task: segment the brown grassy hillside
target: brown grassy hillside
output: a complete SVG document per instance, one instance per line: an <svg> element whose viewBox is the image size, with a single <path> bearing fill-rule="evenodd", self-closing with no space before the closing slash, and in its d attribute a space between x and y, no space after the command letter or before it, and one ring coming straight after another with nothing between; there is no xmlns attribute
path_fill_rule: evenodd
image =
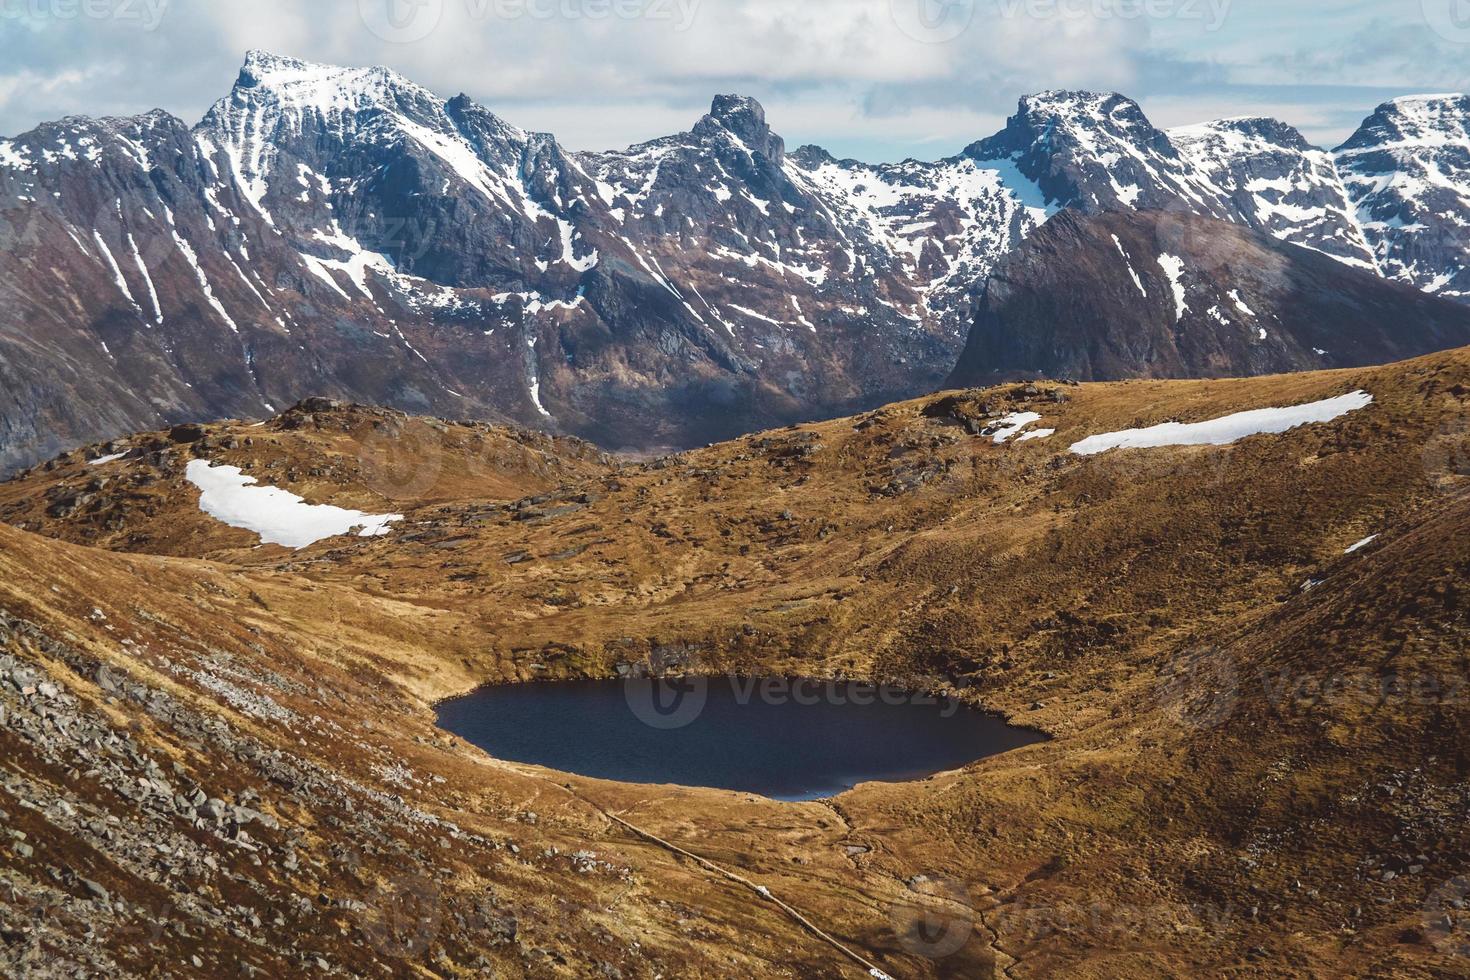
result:
<svg viewBox="0 0 1470 980"><path fill-rule="evenodd" d="M117 795L108 769L47 738L44 697L2 684L8 711L38 728L8 728L3 808L36 852L11 861L6 951L65 946L103 914L88 878L133 910L186 892L176 947L109 939L93 946L131 973L201 946L233 958L247 946L268 974L303 948L344 973L472 973L481 955L512 975L862 975L862 960L894 976L1204 975L1462 975L1470 966L1453 881L1469 870L1464 596L1470 544L1470 351L1380 368L1242 380L1015 386L934 396L854 418L772 432L651 462L604 460L576 445L326 406L255 427L223 423L184 443L159 434L77 454L0 487L0 550L8 653L59 686L69 730L125 733L175 791L198 783L213 797L272 814L277 827L242 825L264 851L238 848L210 817ZM747 795L603 783L499 763L433 729L429 702L489 680L616 675L620 670L870 677L952 692L1056 738L919 784L868 784L825 804L777 804ZM320 502L406 515L384 538L332 538L295 552L203 516L182 465L197 454ZM1373 405L1335 421L1226 445L1071 455L1072 442L1105 431L1318 400L1361 388ZM367 899L407 860L433 882L428 940L383 950ZM615 812L645 831L764 885L857 956L848 957L749 888L652 843L604 814ZM182 869L165 873L130 850L139 809L181 835ZM999 445L984 433L1006 412L1037 411L1052 437ZM523 926L511 940L467 909L485 891ZM492 843L472 847L399 809L398 799ZM104 662L149 690L121 696L97 681ZM69 911L36 924L25 904L46 894ZM136 785L137 758L120 748L118 785ZM398 462L391 482L372 474L385 454ZM579 849L614 867L579 870ZM126 450L128 457L92 468L83 460ZM272 765L309 769L280 782ZM153 711L154 689L180 707ZM276 908L300 913L272 929ZM442 439L404 435L420 424Z"/></svg>

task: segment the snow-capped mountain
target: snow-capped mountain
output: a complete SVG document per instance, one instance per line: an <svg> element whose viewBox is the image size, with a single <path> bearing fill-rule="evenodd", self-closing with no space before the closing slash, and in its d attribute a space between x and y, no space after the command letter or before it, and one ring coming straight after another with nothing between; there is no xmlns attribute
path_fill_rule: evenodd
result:
<svg viewBox="0 0 1470 980"><path fill-rule="evenodd" d="M1408 97L1383 104L1334 155L1364 233L1384 274L1431 292L1463 301L1470 300L1470 95Z"/></svg>
<svg viewBox="0 0 1470 980"><path fill-rule="evenodd" d="M851 160L838 161L816 146L802 147L793 158L796 179L821 201L825 210L839 218L845 232L875 245L899 267L905 280L923 297L923 310L946 317L955 314L977 281L1006 253L1060 209L1008 159L984 161L963 154L933 163L910 161L897 164L871 165Z"/></svg>
<svg viewBox="0 0 1470 980"><path fill-rule="evenodd" d="M990 385L1013 377L1063 377L1086 381L1137 378L1237 377L1381 364L1470 343L1470 307L1378 277L1316 251L1295 247L1270 234L1243 225L1184 212L1116 211L1091 214L1070 210L1052 220L998 263L987 281L966 348L949 383L953 387Z"/></svg>
<svg viewBox="0 0 1470 980"><path fill-rule="evenodd" d="M1003 132L940 161L869 166L808 146L789 153L753 99L721 95L689 131L616 152L570 153L550 135L519 130L463 95L445 100L385 68L335 68L252 52L231 91L194 127L160 111L129 119L66 118L0 144L0 382L12 397L0 412L0 470L80 442L187 418L261 415L307 394L325 394L445 416L511 419L585 436L614 447L680 446L904 397L939 385L962 350L979 290L998 261L1062 209L1191 211L1248 225L1445 295L1463 295L1467 120L1464 102L1380 114L1336 157L1314 150L1277 123L1226 123L1170 135L1153 127L1136 104L1120 96L1057 92L1026 98Z"/></svg>
<svg viewBox="0 0 1470 980"><path fill-rule="evenodd" d="M965 153L978 160L1007 160L1042 189L1048 202L1086 212L1126 209L1189 210L1216 217L1232 217L1230 206L1221 190L1202 176L1177 150L1167 134L1155 128L1135 102L1116 94L1058 91L1022 98L1018 111L1000 134L973 144Z"/></svg>
<svg viewBox="0 0 1470 980"><path fill-rule="evenodd" d="M1169 131L1170 138L1198 172L1230 196L1230 213L1250 226L1287 241L1317 249L1342 261L1375 273L1380 270L1332 154L1311 146L1295 128L1274 119L1254 117L1224 120Z"/></svg>
<svg viewBox="0 0 1470 980"><path fill-rule="evenodd" d="M721 96L689 132L612 154L569 154L550 136L517 130L463 96L445 101L389 70L323 67L257 52L249 56L232 91L193 128L162 112L132 120L66 119L0 145L0 300L13 314L0 329L9 390L26 393L4 416L3 464L33 459L79 438L176 418L263 414L310 391L454 416L503 417L569 430L615 446L682 445L907 394L940 382L964 340L960 317L929 306L935 283L964 259L984 268L1035 224L1017 219L978 248L964 234L1004 196L998 177L947 208L943 188L924 191L957 236L921 256L895 236L875 236L872 214L791 161L753 100Z"/></svg>

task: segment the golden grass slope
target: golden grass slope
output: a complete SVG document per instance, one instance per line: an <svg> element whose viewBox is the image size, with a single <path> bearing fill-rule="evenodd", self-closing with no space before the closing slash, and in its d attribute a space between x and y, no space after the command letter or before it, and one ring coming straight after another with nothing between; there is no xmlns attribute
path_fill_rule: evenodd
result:
<svg viewBox="0 0 1470 980"><path fill-rule="evenodd" d="M413 800L489 837L520 834L522 852L613 849L637 882L596 918L613 939L599 956L628 975L852 975L853 963L754 896L599 816L599 808L762 884L893 976L1206 975L1464 975L1470 950L1450 898L1469 867L1464 591L1470 553L1470 352L1455 351L1381 368L1229 381L1017 386L933 396L853 418L796 427L646 463L589 458L570 446L543 446L484 477L454 440L394 440L398 476L375 487L364 476L383 451L362 409L310 411L311 423L208 426L207 435L94 468L72 458L0 487L0 514L36 533L0 532L6 575L0 606L56 640L68 633L187 692L200 714L232 712L218 692L181 679L170 663L197 669L198 650L156 636L157 621L318 691L310 712L329 723L312 734L250 722L279 751L355 777L401 760L416 774ZM864 786L827 804L781 805L738 794L607 784L496 763L433 730L429 702L489 680L618 675L620 669L871 677L949 691L1056 738L922 783ZM299 552L265 546L200 514L181 464L191 455L234 464L316 502L405 512L406 520L384 539L330 539ZM1067 446L1097 432L1319 400L1363 388L1374 405L1336 421L1217 447L1128 450L1083 459ZM479 954L536 976L519 943L492 947L474 921L387 962L451 974ZM542 911L560 886L467 856L453 874L499 880L506 904ZM1053 437L999 445L979 432L1012 410L1038 411ZM87 610L89 596L112 596L105 623L149 630L150 658L115 648ZM559 823L526 824L505 801L533 791L541 809L562 784ZM324 853L351 836L303 804L294 818L315 827ZM535 941L579 970L580 931ZM320 949L348 948L362 921L344 913L337 937L324 924ZM290 700L263 669L234 684ZM86 683L52 658L47 668L71 689ZM86 837L53 825L40 833L68 843ZM80 493L99 495L74 510L53 505ZM110 467L109 485L87 492L94 471ZM912 928L921 915L939 924L938 934ZM119 702L117 723L142 715ZM236 763L211 757L224 779Z"/></svg>

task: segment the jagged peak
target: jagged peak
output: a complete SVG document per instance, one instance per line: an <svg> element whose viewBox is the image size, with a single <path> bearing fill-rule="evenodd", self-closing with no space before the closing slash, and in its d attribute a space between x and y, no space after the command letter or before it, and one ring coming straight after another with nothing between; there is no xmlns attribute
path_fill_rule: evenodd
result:
<svg viewBox="0 0 1470 980"><path fill-rule="evenodd" d="M70 115L58 120L44 122L11 139L0 137L0 168L32 170L43 163L81 160L94 167L110 152L132 160L145 170L151 167L151 150L174 137L187 137L189 125L164 110L154 109L137 115L96 117L84 115Z"/></svg>
<svg viewBox="0 0 1470 980"><path fill-rule="evenodd" d="M1381 104L1336 152L1343 153L1373 149L1388 143L1411 143L1427 138L1438 142L1448 135L1456 139L1470 139L1470 95L1452 93L1411 95L1395 98Z"/></svg>
<svg viewBox="0 0 1470 980"><path fill-rule="evenodd" d="M1390 120L1397 124L1432 129L1445 123L1462 126L1470 115L1470 94L1426 94L1402 96L1382 103L1364 124L1370 124L1377 120Z"/></svg>
<svg viewBox="0 0 1470 980"><path fill-rule="evenodd" d="M286 56L278 55L262 49L250 49L246 54L243 68L248 71L266 73L285 70L301 70L310 67L318 67L302 60Z"/></svg>
<svg viewBox="0 0 1470 980"><path fill-rule="evenodd" d="M763 106L755 98L734 94L714 96L709 113L700 120L694 131L698 134L717 128L732 134L749 148L779 163L784 157L784 140L772 132L767 122Z"/></svg>
<svg viewBox="0 0 1470 980"><path fill-rule="evenodd" d="M1391 99L1381 105L1379 109L1391 109L1402 111L1424 107L1465 108L1470 106L1470 95L1463 93L1446 93L1444 94L1419 94L1403 96Z"/></svg>
<svg viewBox="0 0 1470 980"><path fill-rule="evenodd" d="M541 144L556 144L555 134L541 132L531 133L512 125L488 108L462 92L444 104L444 109L448 115L458 120L474 119L486 130L501 138L521 143L534 139Z"/></svg>
<svg viewBox="0 0 1470 980"><path fill-rule="evenodd" d="M805 144L789 154L790 159L794 161L798 166L809 169L824 165L837 163L836 158L823 147L813 144Z"/></svg>
<svg viewBox="0 0 1470 980"><path fill-rule="evenodd" d="M266 93L285 103L329 107L340 107L364 100L385 99L398 92L444 104L433 93L402 75L382 66L348 67L316 63L256 49L248 52L234 88L234 95L250 98L257 92Z"/></svg>
<svg viewBox="0 0 1470 980"><path fill-rule="evenodd" d="M1016 114L1008 118L1006 127L1001 133L973 144L964 151L965 155L985 159L1010 155L1037 140L1045 139L1050 131L1058 129L1079 133L1089 131L1101 132L1123 130L1128 132L1130 139L1156 143L1159 150L1167 155L1173 152L1166 139L1148 120L1138 103L1118 93L1080 90L1048 90L1021 97Z"/></svg>
<svg viewBox="0 0 1470 980"><path fill-rule="evenodd" d="M1238 142L1243 139L1299 151L1315 149L1297 128L1279 119L1265 116L1238 116L1170 129L1167 134L1177 145L1206 141Z"/></svg>
<svg viewBox="0 0 1470 980"><path fill-rule="evenodd" d="M1134 100L1115 92L1104 92L1085 90L1047 90L1022 97L1019 102L1019 110L1022 115L1041 116L1091 116L1100 121L1113 116L1120 108L1143 118L1142 108Z"/></svg>
<svg viewBox="0 0 1470 980"><path fill-rule="evenodd" d="M1176 151L1165 135L1150 123L1138 103L1120 94L1079 90L1050 90L1021 97L1017 112L1008 119L1004 131L966 147L962 155L981 160L999 159L1030 151L1039 146L1049 147L1054 131L1070 132L1074 140L1090 146L1094 133L1106 133L1109 139L1123 138L1140 145L1146 145L1162 156L1175 157Z"/></svg>
<svg viewBox="0 0 1470 980"><path fill-rule="evenodd" d="M325 115L379 108L446 132L456 127L449 119L473 118L482 130L487 130L501 138L522 142L527 135L463 93L447 100L405 76L383 66L349 67L317 63L257 50L249 51L232 93L216 104L202 125L207 129L213 120L229 116L244 106L266 105L288 113L317 112Z"/></svg>
<svg viewBox="0 0 1470 980"><path fill-rule="evenodd" d="M713 97L709 115L722 121L737 121L753 117L760 125L765 125L765 111L760 102L752 97L735 94L721 94Z"/></svg>
<svg viewBox="0 0 1470 980"><path fill-rule="evenodd" d="M41 122L30 130L11 137L0 137L8 141L24 141L32 137L64 131L110 134L128 131L142 131L155 129L161 125L176 128L188 129L187 124L166 110L156 108L132 115L116 116L94 116L83 114L71 114L58 119Z"/></svg>

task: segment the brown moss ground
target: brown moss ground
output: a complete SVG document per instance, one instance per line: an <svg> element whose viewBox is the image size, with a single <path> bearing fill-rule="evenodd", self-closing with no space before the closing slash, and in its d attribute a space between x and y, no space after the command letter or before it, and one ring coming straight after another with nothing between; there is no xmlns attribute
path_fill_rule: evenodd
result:
<svg viewBox="0 0 1470 980"><path fill-rule="evenodd" d="M316 713L360 721L363 685L377 693L381 722L348 752L337 738L292 748L341 771L361 771L357 749L445 777L422 802L486 820L526 787L567 814L565 827L517 828L537 840L614 842L640 883L603 922L622 941L648 936L624 964L686 963L691 973L845 972L832 951L739 892L599 822L593 803L768 886L896 976L1193 975L1462 975L1467 963L1421 913L1435 886L1466 872L1466 725L1463 594L1469 564L1470 353L1457 351L1379 369L1218 382L1140 382L1026 390L1017 387L920 399L861 417L773 432L647 464L619 465L548 445L539 470L517 463L481 486L458 454L402 445L409 471L453 472L452 480L400 479L395 497L359 485L373 423L325 411L301 428L212 426L206 443L112 465L143 485L152 513L122 500L60 518L45 515L48 488L91 478L76 459L0 487L6 519L70 541L209 559L203 562L76 550L14 531L0 537L12 569L4 607L34 605L53 582L77 596L112 593L120 610L163 587L164 621L189 621L194 634L268 646L266 657L338 694ZM621 666L885 678L950 691L1057 738L923 783L864 786L828 804L781 805L735 794L602 783L489 762L473 748L434 734L428 703L486 680L611 675ZM405 512L401 528L382 540L332 539L299 552L251 547L251 535L211 525L180 473L188 453L238 465L268 452L243 438L265 439L277 466L253 471L314 501ZM1070 456L1066 446L1096 432L1327 398L1362 387L1375 404L1337 421L1234 445ZM998 446L966 424L1012 408L1041 411L1053 438ZM966 943L939 959L894 926L913 905L953 922ZM683 946L660 901L701 908L698 933ZM1383 693L1384 676L1438 680L1437 697ZM89 629L80 597L73 608L28 614L59 629ZM516 880L506 900L538 907L556 887ZM1324 678L1348 679L1350 694L1314 695ZM1375 532L1379 541L1349 557L1343 549Z"/></svg>

